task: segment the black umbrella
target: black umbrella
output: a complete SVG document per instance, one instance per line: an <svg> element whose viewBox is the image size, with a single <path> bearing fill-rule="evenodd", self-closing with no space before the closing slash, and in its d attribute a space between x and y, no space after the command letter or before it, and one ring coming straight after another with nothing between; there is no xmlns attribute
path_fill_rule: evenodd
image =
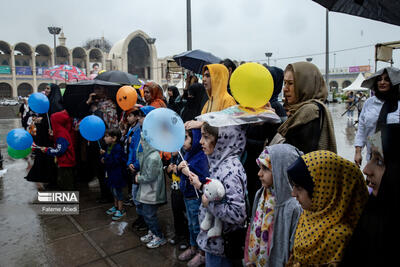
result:
<svg viewBox="0 0 400 267"><path fill-rule="evenodd" d="M331 11L353 15L366 18L400 26L400 1L394 0L312 0L315 2L323 6Z"/></svg>
<svg viewBox="0 0 400 267"><path fill-rule="evenodd" d="M208 52L207 52L200 50L194 50L185 52L182 53L174 56L173 58L179 66L192 71L198 74L201 74L203 66L209 64L218 63L222 60L221 59Z"/></svg>
<svg viewBox="0 0 400 267"><path fill-rule="evenodd" d="M115 70L113 71L107 71L100 74L94 79L99 80L101 80L111 82L118 83L122 85L139 85L141 84L136 76L129 73Z"/></svg>
<svg viewBox="0 0 400 267"><path fill-rule="evenodd" d="M63 103L64 107L68 112L70 116L77 118L82 118L89 115L89 106L85 103L88 99L90 94L94 92L94 88L97 86L105 88L107 96L115 101L115 97L118 90L121 86L120 84L99 80L85 80L75 83L68 83L63 97Z"/></svg>

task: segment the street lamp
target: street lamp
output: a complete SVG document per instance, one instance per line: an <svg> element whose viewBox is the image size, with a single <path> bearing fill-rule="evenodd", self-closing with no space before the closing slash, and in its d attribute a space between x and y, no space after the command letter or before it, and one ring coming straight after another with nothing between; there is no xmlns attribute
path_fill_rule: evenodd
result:
<svg viewBox="0 0 400 267"><path fill-rule="evenodd" d="M267 62L268 66L270 66L270 57L272 56L272 52L266 52L265 55L267 57L268 61Z"/></svg>
<svg viewBox="0 0 400 267"><path fill-rule="evenodd" d="M307 62L311 62L313 58L311 57L310 57L306 58L306 60Z"/></svg>
<svg viewBox="0 0 400 267"><path fill-rule="evenodd" d="M56 65L56 36L57 35L61 32L61 28L59 27L48 27L48 29L49 33L53 35L54 37L54 49L53 53L54 57L54 65Z"/></svg>

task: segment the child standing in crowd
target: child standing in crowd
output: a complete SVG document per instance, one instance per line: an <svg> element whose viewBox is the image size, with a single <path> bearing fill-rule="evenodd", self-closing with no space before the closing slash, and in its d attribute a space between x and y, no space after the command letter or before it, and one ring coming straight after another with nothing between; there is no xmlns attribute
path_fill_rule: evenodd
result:
<svg viewBox="0 0 400 267"><path fill-rule="evenodd" d="M52 126L54 139L56 144L55 148L41 147L42 152L46 153L57 158L58 169L57 182L58 185L61 190L74 190L74 168L76 164L75 156L74 143L74 139L72 125L72 119L66 110L62 110L64 111L57 112L51 115L51 124Z"/></svg>
<svg viewBox="0 0 400 267"><path fill-rule="evenodd" d="M319 150L299 157L288 169L288 175L293 185L292 195L297 199L304 210L299 219L298 225L296 230L293 251L286 266L336 266L341 262L345 248L349 241L357 224L368 197L368 192L364 177L356 165L329 151Z"/></svg>
<svg viewBox="0 0 400 267"><path fill-rule="evenodd" d="M126 155L130 155L130 145L132 142L132 137L134 133L140 126L138 122L138 117L137 108L134 108L129 110L125 113L127 132L124 138L123 143L124 152ZM130 196L129 195L125 202L124 200L125 205L133 206L134 204L133 199L131 195L133 182L135 175L131 171L127 176L128 191ZM127 168L129 168L128 165Z"/></svg>
<svg viewBox="0 0 400 267"><path fill-rule="evenodd" d="M201 129L202 136L200 142L204 152L207 156L210 168L209 167L210 178L217 179L225 186L225 198L221 201L211 203L203 193L200 209L199 221L203 221L206 211L210 212L213 216L219 218L222 222L225 239L229 236L236 235L244 228L244 224L246 217L246 210L245 193L247 181L244 169L240 161L240 157L244 150L246 140L245 139L244 130L239 126L233 126L216 128L204 123ZM230 255L233 251L244 244L244 239L243 243L231 244L224 246L224 239L222 236L209 238L206 231L201 230L197 238L197 242L200 248L206 252L205 259L206 266L231 266L234 260L241 258L243 254L239 255ZM190 175L193 184L198 184L198 179L195 175Z"/></svg>
<svg viewBox="0 0 400 267"><path fill-rule="evenodd" d="M106 150L100 150L100 154L102 155L102 161L105 165L105 172L106 182L108 186L109 186L114 198L114 206L105 212L113 217L111 218L114 220L118 220L126 215L126 211L123 207L123 194L122 189L126 185L125 181L123 177L124 159L124 154L122 148L118 143L120 139L121 134L119 129L107 129L105 133L104 140L107 145Z"/></svg>
<svg viewBox="0 0 400 267"><path fill-rule="evenodd" d="M188 245L187 241L189 236L188 232L188 225L185 213L185 205L182 192L179 187L180 179L177 168L182 159L178 156L178 152L173 152L170 163L167 168L167 173L171 178L171 207L173 216L173 220L175 233L173 237L168 241L172 245L179 244L179 249L183 250L187 249Z"/></svg>
<svg viewBox="0 0 400 267"><path fill-rule="evenodd" d="M127 165L131 174L135 177L140 170L140 166L139 161L137 157L137 151L139 147L140 143L141 133L141 128L146 115L151 111L155 109L154 107L150 106L139 107L138 111L133 112L136 114L138 121L137 120L138 127L134 127L132 135L129 146L129 151ZM132 198L134 203L136 207L136 211L138 216L136 220L133 222L132 227L137 230L141 231L143 230L147 230L147 226L143 217L140 211L140 207L141 203L138 201L136 199L138 188L138 184L134 179L132 187Z"/></svg>
<svg viewBox="0 0 400 267"><path fill-rule="evenodd" d="M247 234L245 249L245 257L246 266L285 266L294 242L294 236L298 220L302 210L296 199L291 196L292 189L289 183L287 173L287 169L302 153L296 148L288 144L277 144L265 148L256 160L260 169L258 173L262 186L256 194L254 201L250 223Z"/></svg>
<svg viewBox="0 0 400 267"><path fill-rule="evenodd" d="M190 172L196 175L198 178L197 186L199 189L209 175L207 158L203 151L200 143L201 135L200 129L186 130L183 148L186 152L183 161L179 164L178 169L180 176L180 189L184 195L184 199L189 226L190 242L190 247L177 258L182 261L190 260L187 266L199 266L201 263L201 252L199 251L196 239L200 231L200 226L198 216L201 202L200 193L195 191L196 190L189 180Z"/></svg>
<svg viewBox="0 0 400 267"><path fill-rule="evenodd" d="M137 208L139 209L138 213L142 215L149 229L148 234L147 234L139 239L149 248L156 248L165 244L166 240L160 228L157 216L157 211L160 204L166 203L166 189L162 163L159 152L148 144L142 136L140 141L140 145L137 152L137 156L140 166L140 170L135 177L135 181L139 184L137 192L136 199L140 204Z"/></svg>

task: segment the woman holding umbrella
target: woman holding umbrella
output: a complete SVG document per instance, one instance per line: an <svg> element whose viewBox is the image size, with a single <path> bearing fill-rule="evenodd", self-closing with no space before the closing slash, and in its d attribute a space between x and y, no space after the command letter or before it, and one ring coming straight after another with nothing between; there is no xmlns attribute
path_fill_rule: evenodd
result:
<svg viewBox="0 0 400 267"><path fill-rule="evenodd" d="M374 91L375 95L367 99L364 104L359 117L357 134L356 134L354 146L355 146L355 153L354 160L356 164L360 166L362 162L362 149L367 145L367 162L370 158L371 150L370 146L367 142L367 137L374 133L376 129L378 118L384 103L389 100L396 100L398 93L396 84L397 84L400 77L400 70L392 67L388 67L378 71L373 75L364 81L362 85L369 88Z"/></svg>

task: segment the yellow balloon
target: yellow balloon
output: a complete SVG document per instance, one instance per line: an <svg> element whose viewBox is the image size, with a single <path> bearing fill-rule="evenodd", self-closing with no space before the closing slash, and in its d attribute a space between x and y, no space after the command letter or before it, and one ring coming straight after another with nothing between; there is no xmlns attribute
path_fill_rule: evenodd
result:
<svg viewBox="0 0 400 267"><path fill-rule="evenodd" d="M244 107L257 108L263 107L267 104L271 97L274 89L274 85L272 76L268 69L262 65L257 63L246 63L239 66L232 74L230 80L230 88L233 96L240 105Z"/></svg>

